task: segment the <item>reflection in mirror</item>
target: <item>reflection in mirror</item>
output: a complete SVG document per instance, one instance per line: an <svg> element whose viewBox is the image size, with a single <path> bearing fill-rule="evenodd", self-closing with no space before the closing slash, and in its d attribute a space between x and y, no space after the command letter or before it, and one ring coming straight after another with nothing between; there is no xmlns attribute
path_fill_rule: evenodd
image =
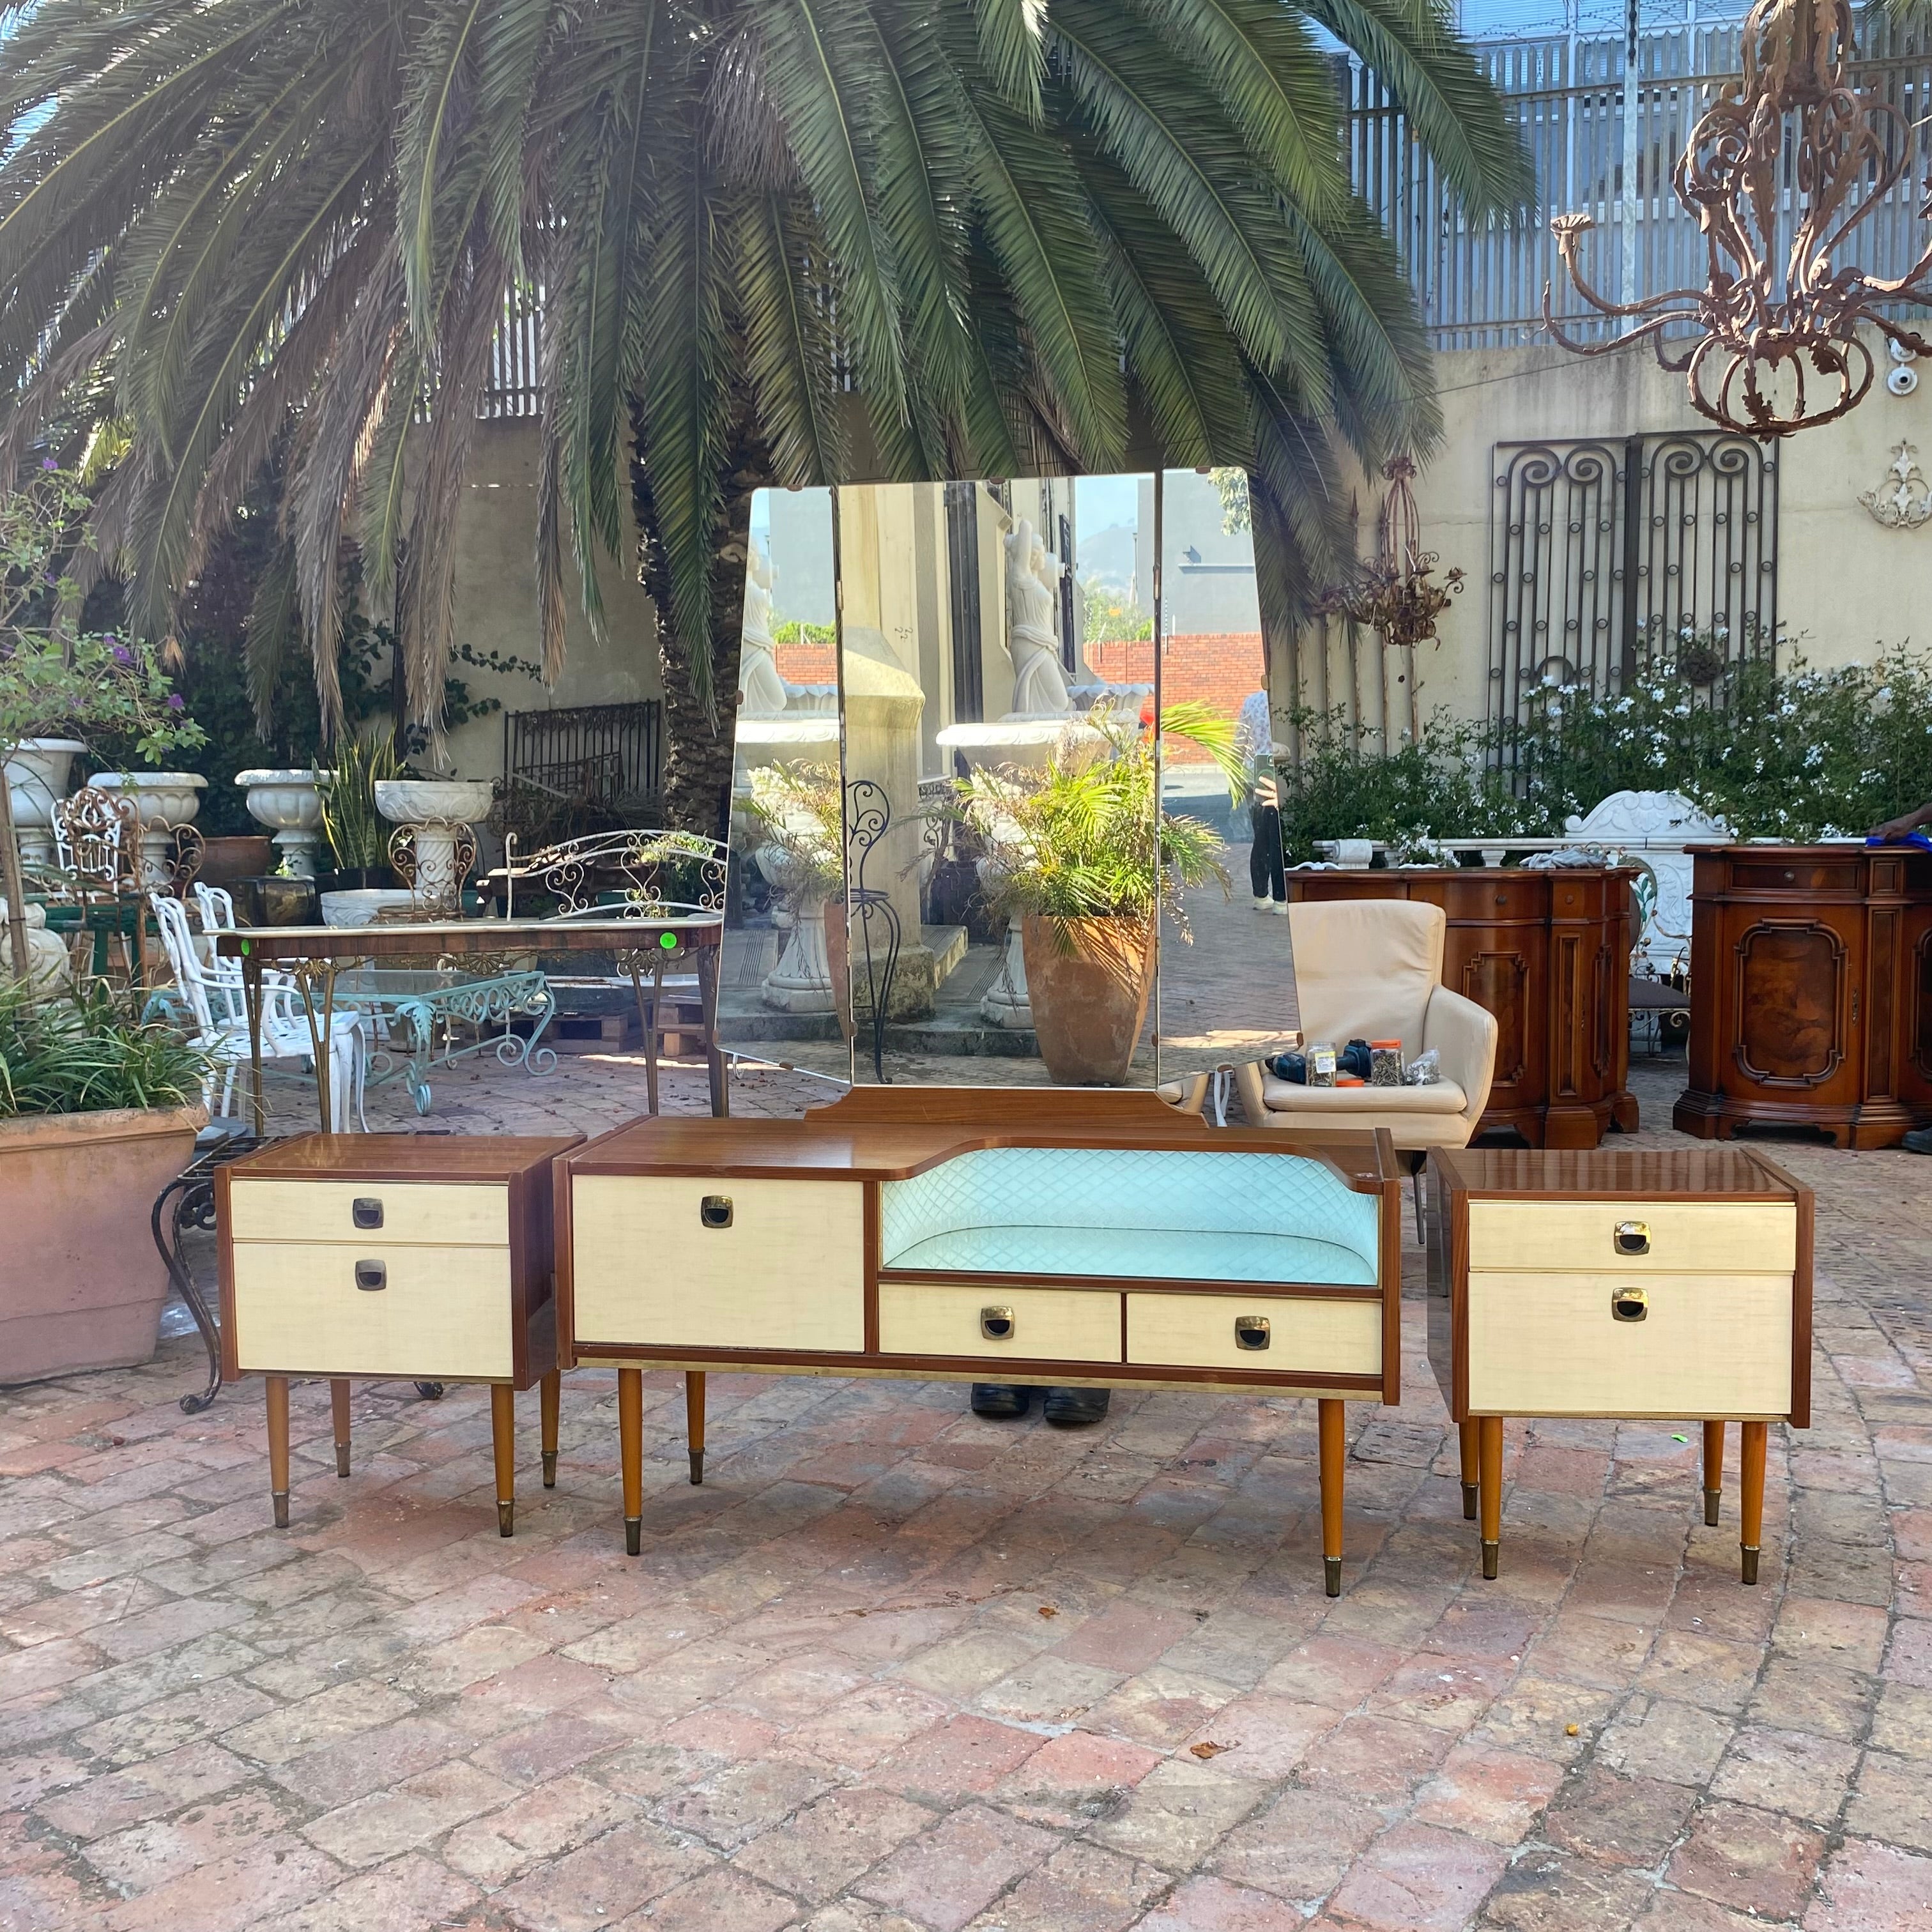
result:
<svg viewBox="0 0 1932 1932"><path fill-rule="evenodd" d="M1271 806L1275 757L1285 754L1285 710L1276 711L1268 689L1245 478L1240 470L1172 470L1162 476L1161 699L1164 736L1162 807L1177 843L1202 829L1220 836L1229 886L1210 879L1185 890L1182 905L1192 944L1181 944L1174 919L1164 925L1159 994L1162 1078L1169 1079L1279 1052L1293 1043L1294 1004L1279 815ZM1238 777L1222 769L1212 751L1216 743L1228 745L1241 767ZM1192 717L1201 726L1192 743L1172 728Z"/></svg>
<svg viewBox="0 0 1932 1932"><path fill-rule="evenodd" d="M1137 582L1151 577L1152 477L846 487L838 491L848 928L830 970L850 988L854 1078L939 1083L1153 1079L1152 1038L1141 1017L1151 981L1152 760L1140 751L1150 677L1116 679L1087 649L1090 606L1112 612L1110 636L1126 637ZM1137 831L1118 796L1108 819L1100 774L1138 757L1146 800ZM1138 904L1139 921L1058 920L1042 913L1108 913ZM1082 532L1089 509L1098 518L1090 558ZM1150 629L1139 648L1150 663Z"/></svg>
<svg viewBox="0 0 1932 1932"><path fill-rule="evenodd" d="M758 491L752 507L741 651L730 833L735 886L728 919L718 1030L725 1046L752 1058L781 1060L843 1082L848 1069L828 945L829 931L842 937L839 759L832 493L819 490Z"/></svg>

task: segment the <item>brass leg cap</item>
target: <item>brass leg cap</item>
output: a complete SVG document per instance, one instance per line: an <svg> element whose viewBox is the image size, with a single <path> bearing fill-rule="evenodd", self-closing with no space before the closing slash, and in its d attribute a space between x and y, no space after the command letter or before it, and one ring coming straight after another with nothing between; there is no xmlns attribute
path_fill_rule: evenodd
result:
<svg viewBox="0 0 1932 1932"><path fill-rule="evenodd" d="M702 1449L689 1452L690 1482L694 1486L702 1485L705 1453Z"/></svg>
<svg viewBox="0 0 1932 1932"><path fill-rule="evenodd" d="M271 1492L274 1527L285 1528L289 1526L289 1492Z"/></svg>
<svg viewBox="0 0 1932 1932"><path fill-rule="evenodd" d="M1741 1546L1742 1558L1742 1582L1747 1586L1756 1586L1759 1580L1760 1548L1751 1546Z"/></svg>
<svg viewBox="0 0 1932 1932"><path fill-rule="evenodd" d="M336 1472L339 1478L347 1478L350 1474L350 1444L346 1442L335 1443Z"/></svg>
<svg viewBox="0 0 1932 1932"><path fill-rule="evenodd" d="M1324 1556L1325 1594L1330 1598L1338 1598L1341 1594L1341 1576L1342 1559L1340 1556Z"/></svg>
<svg viewBox="0 0 1932 1932"><path fill-rule="evenodd" d="M641 1537L641 1517L625 1519L626 1555L634 1556L640 1555Z"/></svg>
<svg viewBox="0 0 1932 1932"><path fill-rule="evenodd" d="M1476 1484L1464 1483L1461 1484L1463 1516L1466 1520L1474 1521L1478 1520L1479 1490Z"/></svg>
<svg viewBox="0 0 1932 1932"><path fill-rule="evenodd" d="M1499 1543L1484 1539L1480 1543L1483 1577L1487 1580L1495 1580L1498 1574Z"/></svg>
<svg viewBox="0 0 1932 1932"><path fill-rule="evenodd" d="M542 1452L542 1486L547 1488L556 1487L558 1451L555 1450L545 1450Z"/></svg>
<svg viewBox="0 0 1932 1932"><path fill-rule="evenodd" d="M1717 1526L1720 1520L1721 1491L1706 1490L1704 1493L1704 1520L1706 1526Z"/></svg>
<svg viewBox="0 0 1932 1932"><path fill-rule="evenodd" d="M499 1501L497 1505L500 1535L504 1538L512 1537L514 1532L514 1501Z"/></svg>

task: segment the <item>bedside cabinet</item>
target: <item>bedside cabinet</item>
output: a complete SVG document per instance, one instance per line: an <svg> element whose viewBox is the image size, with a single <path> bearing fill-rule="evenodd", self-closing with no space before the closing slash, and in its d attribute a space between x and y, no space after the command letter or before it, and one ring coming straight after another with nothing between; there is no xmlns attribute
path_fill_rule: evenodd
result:
<svg viewBox="0 0 1932 1932"><path fill-rule="evenodd" d="M349 1394L356 1377L490 1384L500 1533L511 1535L514 1521L513 1392L541 1384L544 1484L555 1484L560 1357L552 1256L552 1162L582 1138L314 1134L274 1144L218 1170L216 1178L224 1379L256 1372L265 1376L274 1522L289 1523L289 1379L296 1376L330 1381L338 1476L350 1474Z"/></svg>
<svg viewBox="0 0 1932 1932"><path fill-rule="evenodd" d="M1432 1153L1429 1255L1431 1363L1460 1432L1465 1516L1479 1516L1484 1576L1497 1575L1504 1416L1701 1420L1703 1425L1704 1514L1707 1525L1719 1522L1726 1425L1741 1423L1741 1566L1744 1583L1757 1581L1768 1426L1772 1419L1808 1426L1814 1203L1811 1191L1755 1151L1726 1148L1559 1153L1486 1148Z"/></svg>

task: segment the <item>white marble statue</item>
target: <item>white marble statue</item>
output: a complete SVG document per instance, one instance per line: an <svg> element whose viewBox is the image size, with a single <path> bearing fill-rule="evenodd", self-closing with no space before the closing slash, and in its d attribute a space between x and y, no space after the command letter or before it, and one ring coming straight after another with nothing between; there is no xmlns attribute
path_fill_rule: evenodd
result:
<svg viewBox="0 0 1932 1932"><path fill-rule="evenodd" d="M776 642L771 628L776 572L759 544L754 539L749 543L740 658L740 716L775 717L787 710L788 689L775 664Z"/></svg>
<svg viewBox="0 0 1932 1932"><path fill-rule="evenodd" d="M1009 652L1014 670L1014 699L1009 717L1058 717L1070 715L1072 707L1053 628L1056 593L1044 577L1045 548L1032 524L1022 518L1004 540Z"/></svg>

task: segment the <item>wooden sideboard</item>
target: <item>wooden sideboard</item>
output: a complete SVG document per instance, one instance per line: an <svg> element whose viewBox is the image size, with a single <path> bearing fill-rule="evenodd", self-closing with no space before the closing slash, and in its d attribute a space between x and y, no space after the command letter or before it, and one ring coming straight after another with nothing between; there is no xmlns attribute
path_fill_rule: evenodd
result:
<svg viewBox="0 0 1932 1932"><path fill-rule="evenodd" d="M1534 1147L1594 1148L1611 1125L1629 1132L1638 1126L1637 1102L1628 1090L1629 959L1632 940L1630 868L1402 868L1379 871L1290 872L1286 880L1290 899L1309 902L1370 897L1404 897L1442 906L1448 920L1442 982L1492 1012L1499 1028L1495 1075L1479 1132L1514 1129Z"/></svg>
<svg viewBox="0 0 1932 1932"><path fill-rule="evenodd" d="M1870 1149L1894 1144L1912 1128L1932 1122L1932 856L1915 847L1730 845L1698 850L1694 874L1688 1083L1672 1114L1678 1130L1704 1138L1726 1138L1747 1126L1815 1128L1840 1145Z"/></svg>
<svg viewBox="0 0 1932 1932"><path fill-rule="evenodd" d="M686 1370L692 1481L702 1479L704 1375L710 1370L1306 1395L1317 1399L1325 1586L1340 1592L1345 1400L1395 1403L1400 1396L1400 1168L1388 1132L1215 1130L1142 1091L868 1088L798 1120L646 1119L614 1130L556 1164L559 1310L569 1361L616 1364L627 1550L640 1550L642 1366Z"/></svg>

